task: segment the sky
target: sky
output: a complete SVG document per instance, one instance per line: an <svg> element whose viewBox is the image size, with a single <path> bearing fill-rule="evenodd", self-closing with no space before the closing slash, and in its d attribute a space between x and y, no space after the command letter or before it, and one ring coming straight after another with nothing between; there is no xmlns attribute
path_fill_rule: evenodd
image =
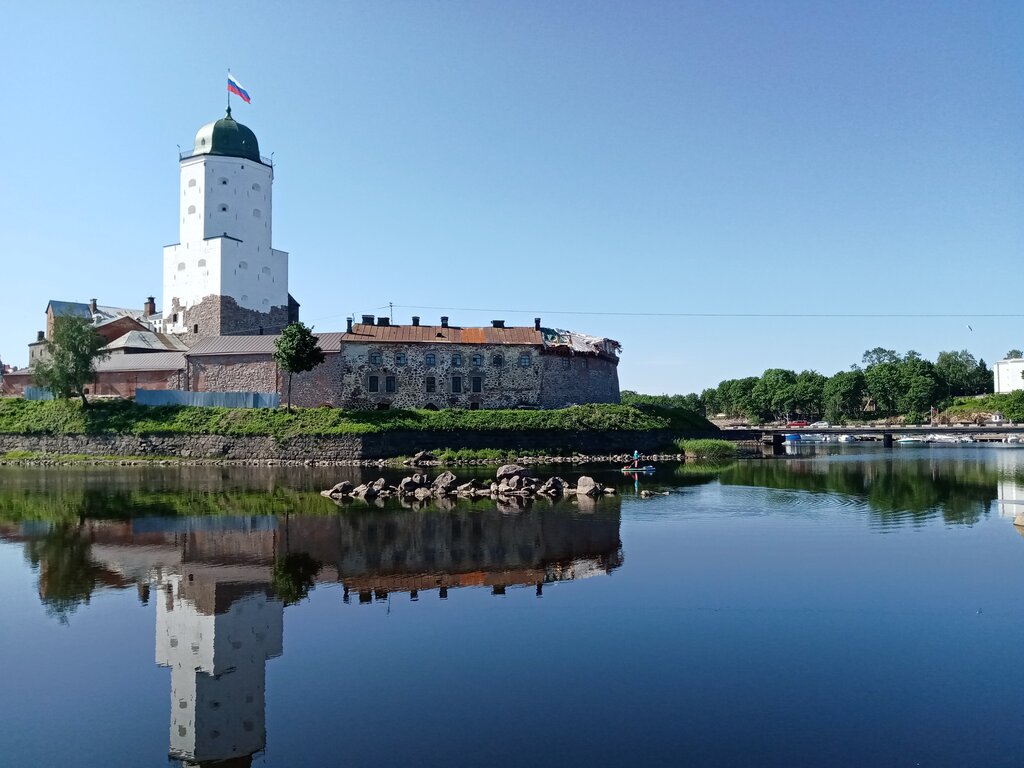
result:
<svg viewBox="0 0 1024 768"><path fill-rule="evenodd" d="M22 366L51 298L140 307L149 294L162 298L162 246L178 241L178 147L191 148L198 127L223 115L228 67L253 96L250 106L234 101L234 116L256 132L263 155L274 153L274 246L290 253L290 291L302 305L302 319L319 331L341 330L348 315L393 313L395 322L449 315L454 325L506 323L568 328L621 341L620 386L648 393L686 393L776 366L831 374L858 362L868 348L914 349L932 359L942 349L966 349L990 363L1024 342L1020 263L1024 250L1024 45L1024 4L1017 2L577 2L470 2L22 3L5 5L0 51L0 139L5 150L0 182L0 359ZM963 317L755 317L751 314L955 314Z"/></svg>

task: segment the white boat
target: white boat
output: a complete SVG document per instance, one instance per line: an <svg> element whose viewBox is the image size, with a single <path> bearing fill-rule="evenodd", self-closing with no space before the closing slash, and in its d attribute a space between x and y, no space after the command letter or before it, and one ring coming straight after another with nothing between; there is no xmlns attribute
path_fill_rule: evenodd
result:
<svg viewBox="0 0 1024 768"><path fill-rule="evenodd" d="M842 434L838 436L838 442L843 443L847 443L856 442L857 440L856 436L848 434Z"/></svg>
<svg viewBox="0 0 1024 768"><path fill-rule="evenodd" d="M920 444L925 441L920 437L908 436L901 436L896 442L900 444Z"/></svg>

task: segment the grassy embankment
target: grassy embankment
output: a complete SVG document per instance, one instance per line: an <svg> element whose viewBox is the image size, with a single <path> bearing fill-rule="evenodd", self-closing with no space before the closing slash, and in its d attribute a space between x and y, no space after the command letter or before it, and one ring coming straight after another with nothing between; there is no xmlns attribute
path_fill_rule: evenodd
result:
<svg viewBox="0 0 1024 768"><path fill-rule="evenodd" d="M456 432L477 431L539 432L548 430L569 431L643 431L666 430L682 434L715 431L715 427L697 413L679 409L614 405L586 405L557 410L459 410L425 411L416 410L350 411L328 408L297 409L292 413L279 409L236 409L181 406L147 407L124 401L95 402L85 409L79 402L66 400L42 401L0 399L0 433L65 435L92 434L168 435L209 434L233 436L254 435L284 439L299 436L359 435L399 430Z"/></svg>
<svg viewBox="0 0 1024 768"><path fill-rule="evenodd" d="M991 394L981 397L965 397L955 398L952 404L939 416L947 418L951 421L972 420L976 415L1002 412L1006 418L1015 422L1024 422L1024 391L1018 391L1008 394Z"/></svg>

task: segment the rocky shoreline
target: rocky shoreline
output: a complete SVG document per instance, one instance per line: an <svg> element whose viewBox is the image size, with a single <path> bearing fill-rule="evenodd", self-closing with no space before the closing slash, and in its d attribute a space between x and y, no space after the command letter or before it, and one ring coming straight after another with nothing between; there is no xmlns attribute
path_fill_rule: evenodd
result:
<svg viewBox="0 0 1024 768"><path fill-rule="evenodd" d="M505 459L467 459L442 462L426 452L420 452L421 459L366 459L362 460L268 459L258 458L244 459L177 457L108 457L47 455L18 458L0 458L0 466L236 466L361 467L395 468L403 466L435 467L484 466L496 466L505 463ZM552 465L615 464L623 467L634 459L631 454L576 454L572 456L519 456L515 458L516 463L527 466ZM641 454L640 461L647 463L683 462L686 458L682 453Z"/></svg>

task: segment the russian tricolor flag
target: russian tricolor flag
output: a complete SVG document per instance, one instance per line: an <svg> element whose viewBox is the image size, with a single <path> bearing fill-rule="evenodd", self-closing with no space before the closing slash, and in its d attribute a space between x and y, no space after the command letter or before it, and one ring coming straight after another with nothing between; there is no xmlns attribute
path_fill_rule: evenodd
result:
<svg viewBox="0 0 1024 768"><path fill-rule="evenodd" d="M252 103L248 93L231 73L229 71L228 76L227 85L228 91L237 95L246 103Z"/></svg>

